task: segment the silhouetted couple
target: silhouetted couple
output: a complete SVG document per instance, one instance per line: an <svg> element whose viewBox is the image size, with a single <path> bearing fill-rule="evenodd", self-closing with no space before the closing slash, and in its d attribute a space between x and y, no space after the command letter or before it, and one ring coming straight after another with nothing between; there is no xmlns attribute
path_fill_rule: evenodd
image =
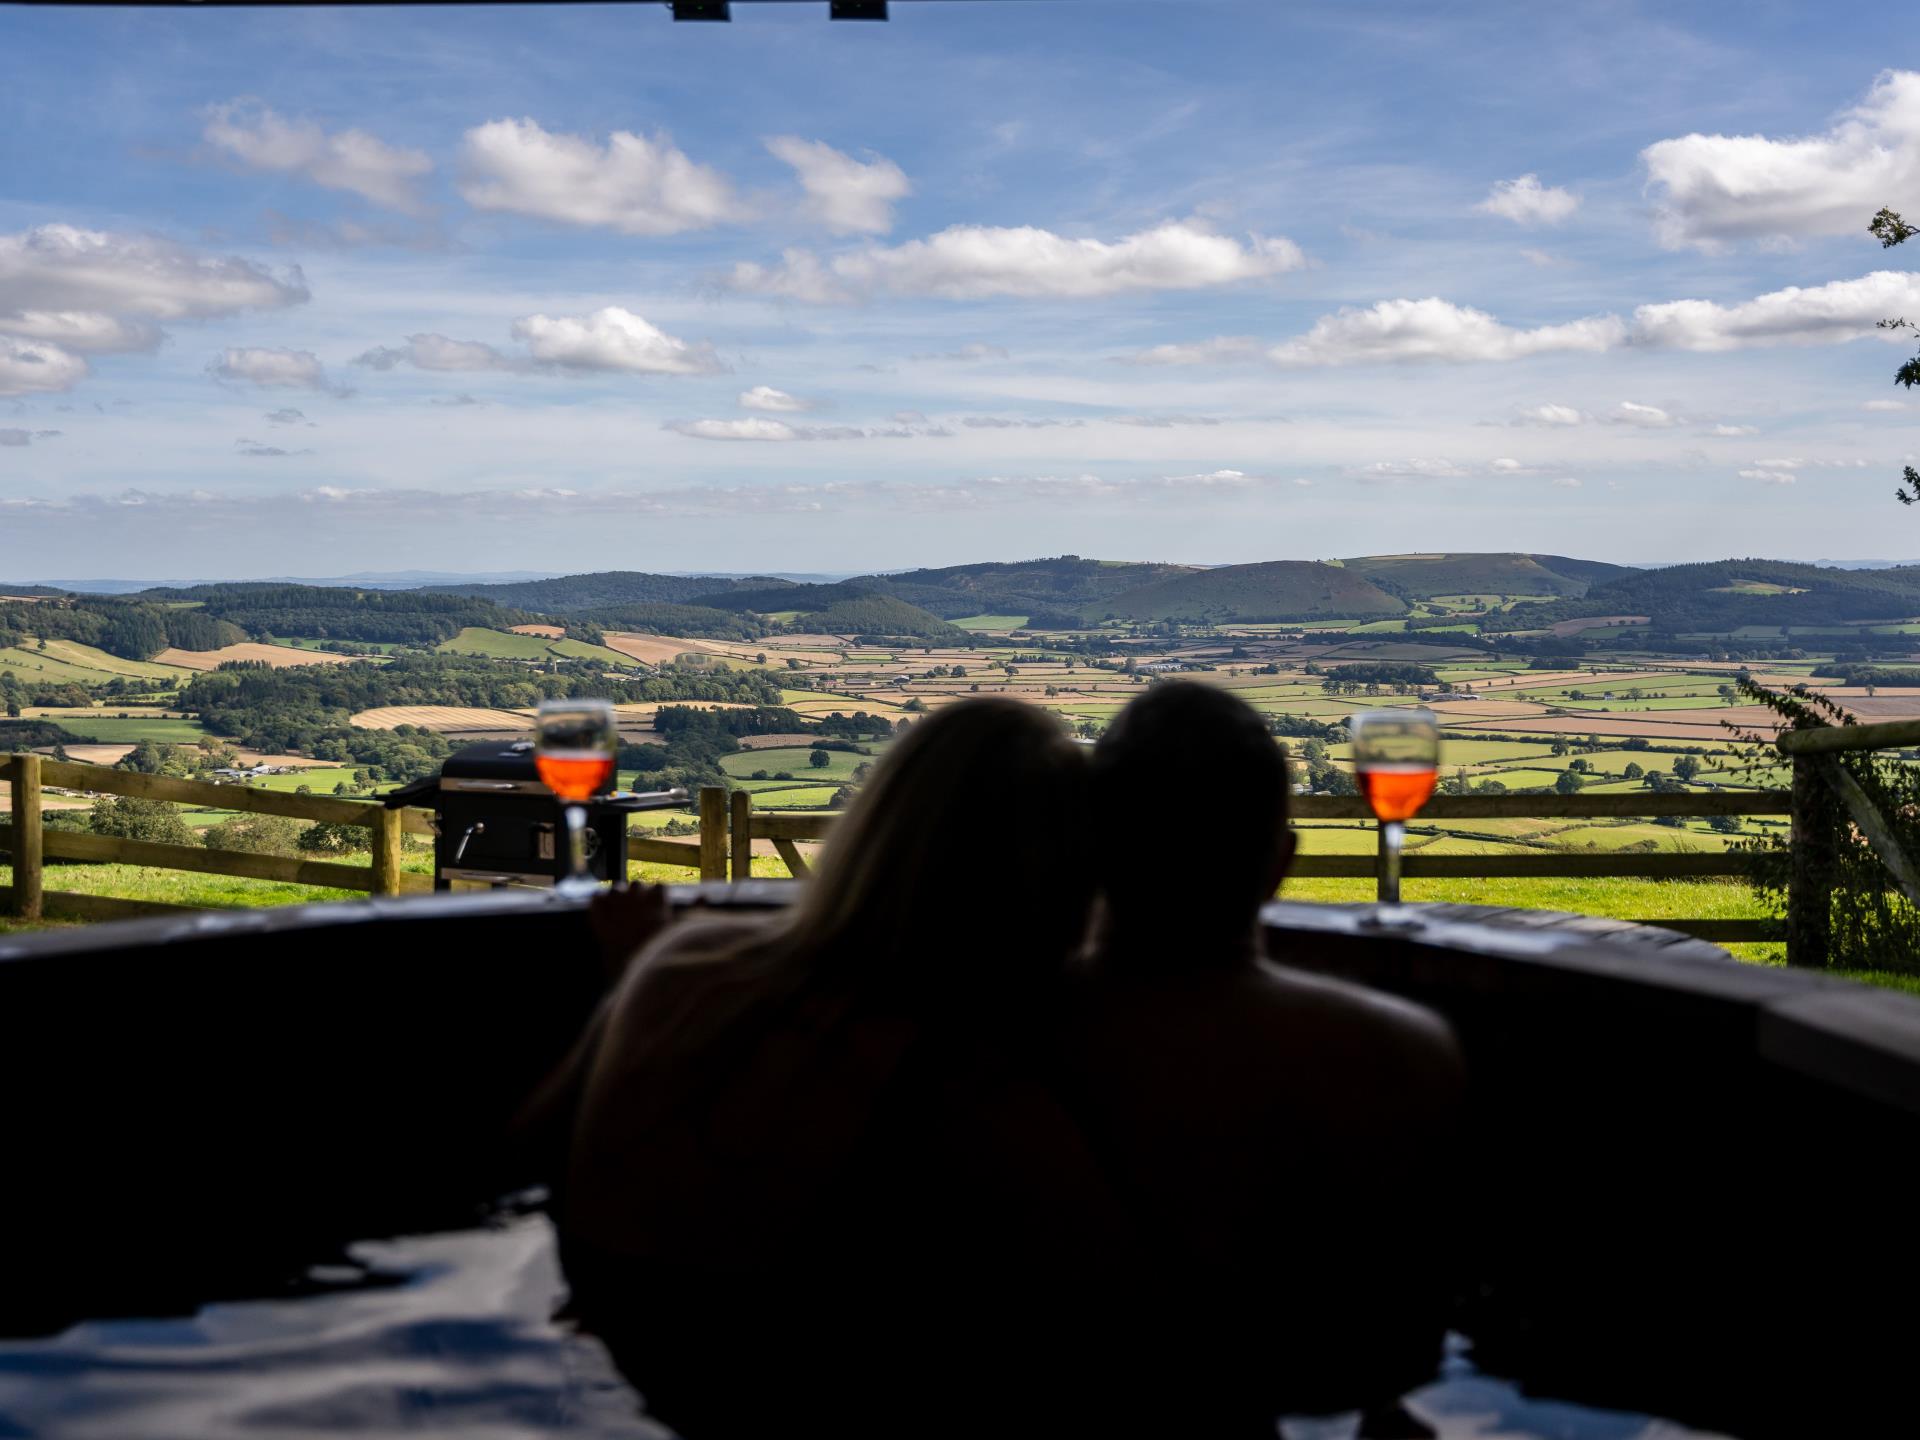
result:
<svg viewBox="0 0 1920 1440"><path fill-rule="evenodd" d="M1291 858L1286 758L1256 714L1221 690L1163 683L1127 706L1089 757L1046 711L995 698L953 705L913 728L877 765L790 909L772 919L696 919L663 931L630 966L580 1049L564 1094L572 1137L556 1204L575 1305L663 1419L691 1439L793 1435L1267 1435L1279 1414L1368 1408L1393 1417L1396 1397L1435 1373L1444 1300L1435 1213L1459 1077L1453 1041L1438 1018L1398 1001L1266 964L1256 918ZM665 912L645 895L609 901L644 926Z"/></svg>

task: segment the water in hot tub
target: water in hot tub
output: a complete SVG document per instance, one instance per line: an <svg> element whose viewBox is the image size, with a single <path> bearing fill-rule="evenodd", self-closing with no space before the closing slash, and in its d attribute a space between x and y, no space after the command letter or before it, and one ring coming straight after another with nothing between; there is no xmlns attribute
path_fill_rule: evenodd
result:
<svg viewBox="0 0 1920 1440"><path fill-rule="evenodd" d="M213 1440L356 1436L374 1440L435 1434L474 1440L671 1440L671 1432L646 1417L640 1397L622 1380L602 1347L553 1318L565 1294L551 1227L532 1214L477 1230L356 1245L352 1258L380 1283L343 1284L294 1298L209 1304L190 1317L82 1322L51 1338L0 1342L0 1437L69 1437L73 1440ZM1408 1406L1450 1440L1698 1440L1700 1432L1646 1416L1595 1410L1524 1397L1510 1385L1477 1373L1457 1346L1436 1382L1414 1394ZM1357 1427L1353 1416L1283 1422L1285 1440L1349 1440Z"/></svg>

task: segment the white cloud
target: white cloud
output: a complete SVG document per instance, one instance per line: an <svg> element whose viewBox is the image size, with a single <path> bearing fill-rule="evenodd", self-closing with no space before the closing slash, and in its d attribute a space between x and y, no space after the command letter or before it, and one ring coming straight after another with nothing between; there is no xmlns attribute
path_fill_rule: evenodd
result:
<svg viewBox="0 0 1920 1440"><path fill-rule="evenodd" d="M1490 468L1497 473L1520 473L1530 468L1515 458L1495 458L1490 463Z"/></svg>
<svg viewBox="0 0 1920 1440"><path fill-rule="evenodd" d="M1882 399L1863 402L1860 408L1868 412L1884 412L1889 413L1902 412L1910 408L1906 402L1898 400Z"/></svg>
<svg viewBox="0 0 1920 1440"><path fill-rule="evenodd" d="M709 345L689 343L667 334L623 307L609 306L580 317L534 315L518 319L513 326L513 337L526 342L533 359L572 370L656 374L713 374L723 369Z"/></svg>
<svg viewBox="0 0 1920 1440"><path fill-rule="evenodd" d="M108 233L55 224L0 237L0 313L81 311L166 321L228 316L247 310L278 308L306 301L310 296L297 269L283 279L242 258L205 255L156 236Z"/></svg>
<svg viewBox="0 0 1920 1440"><path fill-rule="evenodd" d="M1431 298L1385 300L1365 309L1346 308L1318 320L1307 334L1273 348L1268 355L1278 365L1297 367L1416 361L1498 361L1558 352L1597 353L1621 342L1626 330L1617 316L1594 316L1558 325L1526 329L1511 328L1485 312Z"/></svg>
<svg viewBox="0 0 1920 1440"><path fill-rule="evenodd" d="M521 369L524 365L484 342L455 340L433 332L408 336L405 347L377 347L358 356L354 362L385 372L404 362L424 371L462 372Z"/></svg>
<svg viewBox="0 0 1920 1440"><path fill-rule="evenodd" d="M11 314L0 314L0 331L20 338L50 342L65 350L81 353L106 353L148 351L158 347L162 332L149 321L122 318L95 311L22 310Z"/></svg>
<svg viewBox="0 0 1920 1440"><path fill-rule="evenodd" d="M1805 469L1860 469L1869 468L1871 462L1862 459L1787 457L1759 458L1752 463L1757 467L1771 471L1795 471Z"/></svg>
<svg viewBox="0 0 1920 1440"><path fill-rule="evenodd" d="M425 211L416 186L433 168L425 152L390 146L362 130L349 129L329 134L313 121L286 119L257 101L239 100L209 108L203 139L237 161L255 170L300 175L323 187L351 192L383 207L417 215Z"/></svg>
<svg viewBox="0 0 1920 1440"><path fill-rule="evenodd" d="M1094 500L1147 506L1189 503L1211 497L1229 501L1255 492L1304 487L1312 482L1225 470L1202 473L1109 478L1094 474L987 476L936 483L884 479L677 486L661 489L587 489L542 485L471 491L354 487L325 484L293 492L123 491L108 494L66 491L55 497L0 497L0 509L24 521L43 520L51 533L70 533L72 525L103 521L130 511L191 514L197 520L271 525L289 519L301 524L320 505L361 522L402 527L441 522L452 509L517 525L523 518L549 516L555 500L565 500L570 514L609 518L841 513L864 516L880 512L997 514L1010 504L1050 505L1068 509Z"/></svg>
<svg viewBox="0 0 1920 1440"><path fill-rule="evenodd" d="M208 366L208 373L221 380L271 388L307 389L338 395L349 393L330 383L320 358L310 351L255 347L228 348Z"/></svg>
<svg viewBox="0 0 1920 1440"><path fill-rule="evenodd" d="M1867 219L1879 208L1920 187L1920 72L1890 71L1879 77L1863 102L1821 134L1796 139L1694 134L1658 142L1640 153L1656 198L1656 229L1663 244L1713 249L1738 240L1764 240L1828 234L1864 233Z"/></svg>
<svg viewBox="0 0 1920 1440"><path fill-rule="evenodd" d="M727 177L690 159L662 133L649 138L624 131L613 132L604 148L587 137L548 132L532 119L501 119L470 129L465 136L460 193L477 209L520 214L573 225L607 227L629 235L664 236L708 228L745 217Z"/></svg>
<svg viewBox="0 0 1920 1440"><path fill-rule="evenodd" d="M1623 400L1604 417L1611 423L1628 425L1643 428L1668 428L1679 423L1672 414L1661 408Z"/></svg>
<svg viewBox="0 0 1920 1440"><path fill-rule="evenodd" d="M821 142L789 135L771 138L765 142L770 153L793 168L806 196L806 214L834 234L885 234L894 227L893 202L912 194L912 185L897 165L879 155L864 163Z"/></svg>
<svg viewBox="0 0 1920 1440"><path fill-rule="evenodd" d="M1797 479L1793 474L1781 471L1759 468L1739 470L1738 474L1739 478L1770 485L1781 486L1794 485Z"/></svg>
<svg viewBox="0 0 1920 1440"><path fill-rule="evenodd" d="M1512 423L1516 425L1528 425L1548 427L1567 427L1582 424L1587 418L1579 409L1559 404L1550 403L1524 408Z"/></svg>
<svg viewBox="0 0 1920 1440"><path fill-rule="evenodd" d="M1741 425L1720 423L1713 426L1708 433L1717 438L1734 438L1748 436L1757 433L1757 427L1749 425Z"/></svg>
<svg viewBox="0 0 1920 1440"><path fill-rule="evenodd" d="M1920 273L1877 271L1856 279L1835 281L1816 287L1787 287L1729 307L1707 300L1682 300L1636 307L1631 337L1636 344L1699 351L1719 351L1758 346L1839 343L1875 333L1881 319L1920 308Z"/></svg>
<svg viewBox="0 0 1920 1440"><path fill-rule="evenodd" d="M942 438L951 436L952 431L933 423L917 412L899 412L891 424L872 426L795 426L784 421L760 418L678 420L669 422L662 428L694 439L745 442L798 442L881 439Z"/></svg>
<svg viewBox="0 0 1920 1440"><path fill-rule="evenodd" d="M1446 479L1467 477L1471 472L1454 461L1442 458L1410 458L1405 460L1376 462L1370 465L1350 469L1348 473L1362 479Z"/></svg>
<svg viewBox="0 0 1920 1440"><path fill-rule="evenodd" d="M1570 489L1583 488L1583 481L1575 477L1564 476L1555 478L1550 483L1556 487Z"/></svg>
<svg viewBox="0 0 1920 1440"><path fill-rule="evenodd" d="M810 403L781 390L761 384L743 392L738 397L738 403L742 408L767 412L784 413L802 412L812 408Z"/></svg>
<svg viewBox="0 0 1920 1440"><path fill-rule="evenodd" d="M1476 209L1523 225L1540 224L1557 224L1569 217L1580 205L1580 197L1562 188L1542 186L1536 174L1529 173L1514 179L1495 183L1485 200Z"/></svg>
<svg viewBox="0 0 1920 1440"><path fill-rule="evenodd" d="M974 429L1001 430L1020 429L1082 428L1086 422L1081 418L1023 417L1014 418L995 416L964 416L958 422L964 427Z"/></svg>
<svg viewBox="0 0 1920 1440"><path fill-rule="evenodd" d="M1139 365L1183 366L1230 363L1257 358L1260 343L1252 337L1238 336L1221 336L1197 342L1163 344L1119 358L1123 363Z"/></svg>
<svg viewBox="0 0 1920 1440"><path fill-rule="evenodd" d="M52 344L14 339L0 334L0 396L58 392L70 389L88 374L87 361Z"/></svg>
<svg viewBox="0 0 1920 1440"><path fill-rule="evenodd" d="M783 421L757 418L709 419L670 422L665 428L695 439L730 441L776 442L796 441L804 438L797 429Z"/></svg>
<svg viewBox="0 0 1920 1440"><path fill-rule="evenodd" d="M891 247L871 246L822 261L806 250L787 250L779 266L771 268L748 262L736 265L726 281L731 289L819 303L847 302L874 295L929 296L960 300L991 298L1101 298L1131 292L1193 290L1280 274L1304 266L1306 257L1290 239L1250 236L1246 242L1213 233L1197 222L1170 222L1113 242L1065 237L1034 227L954 226L930 237Z"/></svg>

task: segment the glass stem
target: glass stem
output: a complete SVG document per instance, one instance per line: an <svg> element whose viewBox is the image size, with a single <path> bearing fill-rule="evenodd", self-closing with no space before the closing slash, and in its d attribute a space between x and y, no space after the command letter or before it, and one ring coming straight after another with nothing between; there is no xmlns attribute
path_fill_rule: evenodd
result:
<svg viewBox="0 0 1920 1440"><path fill-rule="evenodd" d="M576 880L590 879L587 855L587 811L584 805L570 803L564 807L568 833L570 877Z"/></svg>
<svg viewBox="0 0 1920 1440"><path fill-rule="evenodd" d="M1404 823L1399 821L1384 821L1380 825L1377 873L1377 901L1382 904L1398 905L1400 901L1401 857L1404 838Z"/></svg>

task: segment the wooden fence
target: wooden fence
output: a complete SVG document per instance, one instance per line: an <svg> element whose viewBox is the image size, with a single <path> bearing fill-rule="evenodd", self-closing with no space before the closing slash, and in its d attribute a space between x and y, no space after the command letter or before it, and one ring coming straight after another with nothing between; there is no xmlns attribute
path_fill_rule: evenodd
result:
<svg viewBox="0 0 1920 1440"><path fill-rule="evenodd" d="M374 802L261 790L243 785L179 779L18 753L0 756L0 771L11 791L9 823L0 827L0 850L12 856L13 884L0 889L0 904L16 917L92 920L129 918L186 911L190 907L43 889L45 860L111 862L392 895L430 888L430 879L399 869L404 833L432 834L427 811L388 809ZM365 866L45 829L42 820L44 787L159 800L366 828L371 863Z"/></svg>
<svg viewBox="0 0 1920 1440"><path fill-rule="evenodd" d="M427 811L386 809L376 803L183 780L17 754L0 757L0 774L11 783L12 824L0 828L0 849L13 855L14 885L0 890L0 901L17 916L105 920L186 908L43 890L45 860L108 861L395 895L430 888L430 879L399 870L403 833L432 834ZM1837 751L1920 745L1920 721L1787 732L1779 745L1794 767L1792 789L1671 793L1434 796L1419 818L1460 823L1507 818L1616 819L1642 817L1791 816L1795 824L1788 920L1664 918L1646 921L1723 943L1787 939L1790 962L1821 964L1828 940L1826 899L1843 815L1885 859L1893 882L1920 904L1920 876L1833 756ZM372 864L361 866L45 830L40 822L42 786L155 799L366 827ZM808 873L799 844L826 839L837 817L830 812L758 813L747 793L704 788L698 798L700 828L697 844L630 835L630 860L686 867L705 880L750 879L754 841L769 841L795 876ZM1425 856L1414 850L1402 859L1404 877L1545 879L1626 877L1670 880L1752 876L1759 857L1749 853L1620 852ZM1291 874L1305 878L1367 878L1379 874L1376 855L1307 855L1297 858ZM1371 813L1359 797L1299 796L1292 801L1296 819L1367 820Z"/></svg>

